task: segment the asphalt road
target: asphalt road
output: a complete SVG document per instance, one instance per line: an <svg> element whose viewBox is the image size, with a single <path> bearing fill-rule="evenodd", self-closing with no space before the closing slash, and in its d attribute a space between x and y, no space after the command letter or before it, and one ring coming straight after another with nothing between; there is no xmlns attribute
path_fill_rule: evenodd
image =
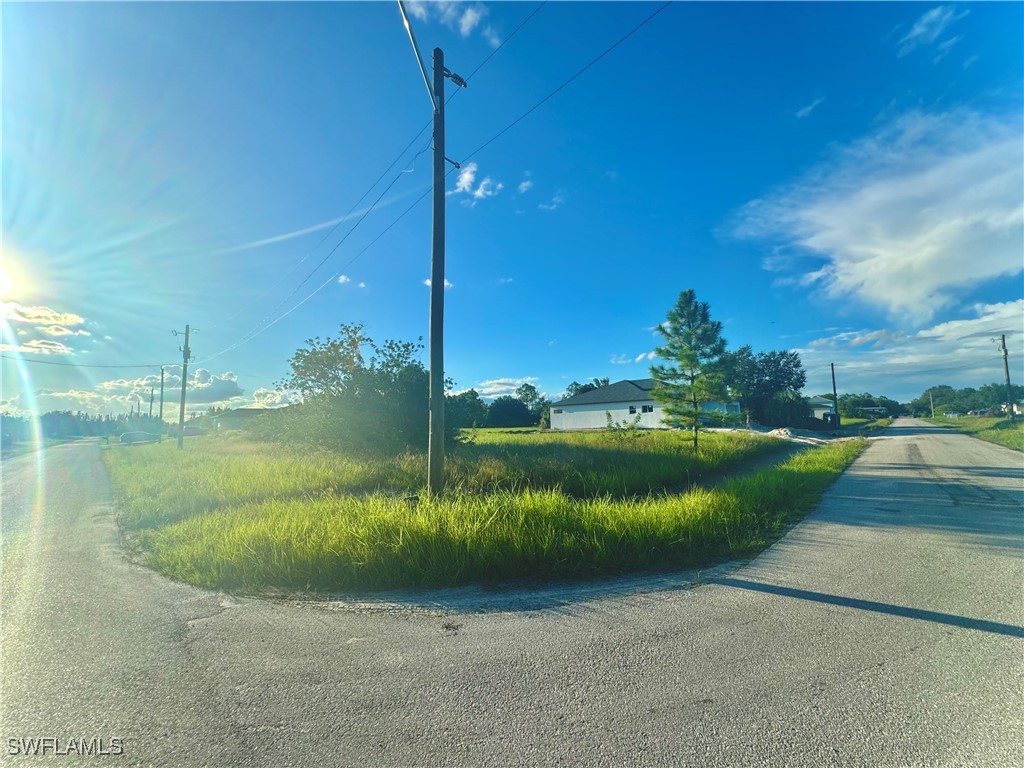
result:
<svg viewBox="0 0 1024 768"><path fill-rule="evenodd" d="M882 435L830 490L815 513L752 563L702 574L699 587L687 583L692 574L625 580L584 590L485 591L470 589L311 604L238 599L175 584L125 560L120 549L98 444L76 442L3 462L0 760L4 765L305 766L1020 766L1024 761L1024 475L1021 454L904 418ZM111 739L122 739L123 756L25 757L21 740L43 736L65 752L72 737L110 751Z"/></svg>

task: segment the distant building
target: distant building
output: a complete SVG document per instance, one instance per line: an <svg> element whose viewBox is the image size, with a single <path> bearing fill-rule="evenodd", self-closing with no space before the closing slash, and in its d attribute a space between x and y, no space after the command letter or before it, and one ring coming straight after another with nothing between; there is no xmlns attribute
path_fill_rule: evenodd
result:
<svg viewBox="0 0 1024 768"><path fill-rule="evenodd" d="M607 427L607 413L618 423L625 421L631 422L640 416L639 428L662 429L668 428L662 421L665 415L662 405L650 395L656 384L654 379L625 380L582 393L552 404L550 414L551 430L597 429ZM740 414L740 406L738 402L725 403L705 403L703 411Z"/></svg>
<svg viewBox="0 0 1024 768"><path fill-rule="evenodd" d="M817 419L822 419L825 413L830 413L834 411L834 404L831 398L817 397L809 398L809 406L811 410L811 415Z"/></svg>

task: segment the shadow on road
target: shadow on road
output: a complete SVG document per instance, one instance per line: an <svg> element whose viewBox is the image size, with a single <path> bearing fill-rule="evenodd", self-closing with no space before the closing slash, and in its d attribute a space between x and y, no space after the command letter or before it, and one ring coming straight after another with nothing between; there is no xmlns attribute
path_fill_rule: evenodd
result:
<svg viewBox="0 0 1024 768"><path fill-rule="evenodd" d="M706 582L741 589L778 595L846 607L977 630L1014 637L1024 638L1024 627L944 613L812 591L781 586L759 582L726 577L711 579Z"/></svg>

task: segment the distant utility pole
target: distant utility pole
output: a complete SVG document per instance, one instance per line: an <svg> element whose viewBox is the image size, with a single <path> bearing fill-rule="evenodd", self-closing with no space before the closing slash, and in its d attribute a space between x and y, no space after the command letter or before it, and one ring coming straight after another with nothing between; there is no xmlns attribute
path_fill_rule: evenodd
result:
<svg viewBox="0 0 1024 768"><path fill-rule="evenodd" d="M152 419L153 411L154 400L155 396L153 387L151 387L150 401L149 414L149 419Z"/></svg>
<svg viewBox="0 0 1024 768"><path fill-rule="evenodd" d="M834 411L837 417L837 423L838 421L838 399L836 385L835 371L834 367L834 363L830 363L831 371L832 383L833 395Z"/></svg>
<svg viewBox="0 0 1024 768"><path fill-rule="evenodd" d="M1014 407L1011 384L1010 380L1008 362L1008 352L1005 339L1005 333L1001 337L1002 358L1003 357L1005 379L1007 394L1007 403L1009 410L1009 417L1012 423L1015 420Z"/></svg>
<svg viewBox="0 0 1024 768"><path fill-rule="evenodd" d="M429 406L427 494L432 495L440 493L444 486L444 399L443 332L445 274L445 154L444 79L449 76L458 87L466 87L467 83L463 78L445 68L443 49L435 48L433 52L433 87L430 82L402 0L398 0L398 5L432 103L433 111L433 209L429 333Z"/></svg>
<svg viewBox="0 0 1024 768"><path fill-rule="evenodd" d="M161 366L160 406L159 413L159 420L161 421L161 425L163 425L163 417L164 395L164 389L165 371L163 366Z"/></svg>
<svg viewBox="0 0 1024 768"><path fill-rule="evenodd" d="M931 418L935 418L934 404L933 393L929 391L930 408L931 414Z"/></svg>
<svg viewBox="0 0 1024 768"><path fill-rule="evenodd" d="M184 422L186 395L188 364L191 355L189 346L190 330L190 326L186 325L184 333L184 345L181 349L183 353L183 362L179 413L178 432L178 446L179 450L183 448ZM172 331L175 336L179 335L177 331Z"/></svg>

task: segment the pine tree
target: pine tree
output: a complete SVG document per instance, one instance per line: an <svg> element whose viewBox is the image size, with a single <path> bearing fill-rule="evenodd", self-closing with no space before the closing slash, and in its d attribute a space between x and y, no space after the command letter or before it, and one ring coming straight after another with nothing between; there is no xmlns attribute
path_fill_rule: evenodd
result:
<svg viewBox="0 0 1024 768"><path fill-rule="evenodd" d="M721 323L711 320L708 303L697 301L694 290L688 289L680 293L674 308L669 311L666 322L657 328L666 342L654 351L658 357L671 362L651 366L651 375L658 382L651 395L662 404L666 415L663 421L671 426L692 430L694 452L698 450L698 435L703 407L706 403L725 398L727 389L722 365L727 342L721 337Z"/></svg>

